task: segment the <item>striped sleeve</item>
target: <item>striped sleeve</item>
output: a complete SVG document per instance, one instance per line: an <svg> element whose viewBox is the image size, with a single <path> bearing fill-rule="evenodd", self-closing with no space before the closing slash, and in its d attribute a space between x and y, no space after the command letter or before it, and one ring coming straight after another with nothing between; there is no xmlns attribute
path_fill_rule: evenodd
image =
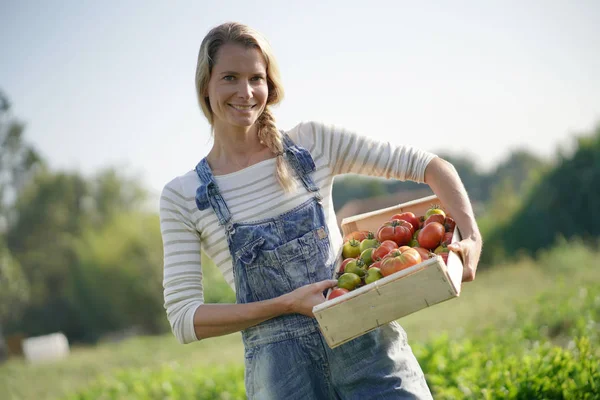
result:
<svg viewBox="0 0 600 400"><path fill-rule="evenodd" d="M180 343L185 344L198 340L195 333L193 320L195 312L198 306L204 303L202 281L200 235L196 229L190 217L190 211L187 207L178 178L166 184L160 196L160 225L163 244L164 258L163 294L166 313L174 335Z"/></svg>
<svg viewBox="0 0 600 400"><path fill-rule="evenodd" d="M424 183L426 166L437 155L412 146L376 140L336 126L312 122L312 128L317 142L321 141L321 147L334 175L346 174L350 173L397 179L403 181L407 180Z"/></svg>

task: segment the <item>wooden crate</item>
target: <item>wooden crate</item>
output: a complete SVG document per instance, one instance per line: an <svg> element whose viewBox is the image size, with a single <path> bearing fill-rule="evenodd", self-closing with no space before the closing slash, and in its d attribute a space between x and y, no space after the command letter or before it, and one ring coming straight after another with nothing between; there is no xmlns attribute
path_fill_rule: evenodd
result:
<svg viewBox="0 0 600 400"><path fill-rule="evenodd" d="M312 311L329 346L334 348L366 333L380 326L430 306L460 296L463 265L458 255L451 251L448 258L448 265L438 256L354 290L344 295L315 306ZM395 214L409 211L418 216L423 215L432 204L443 205L436 196L430 196L395 206L346 218L342 222L343 235L359 230L368 230L376 233L377 229ZM453 241L460 241L460 232L455 228ZM337 262L336 273L342 263L341 250Z"/></svg>

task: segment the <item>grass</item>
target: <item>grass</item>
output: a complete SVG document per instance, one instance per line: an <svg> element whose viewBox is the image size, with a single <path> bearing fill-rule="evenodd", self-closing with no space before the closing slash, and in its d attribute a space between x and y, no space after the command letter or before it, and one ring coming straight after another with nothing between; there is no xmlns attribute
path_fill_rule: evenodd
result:
<svg viewBox="0 0 600 400"><path fill-rule="evenodd" d="M476 336L486 330L514 325L518 314L517 310L534 306L535 300L541 292L547 294L568 288L573 291L600 284L600 277L595 268L600 255L597 251L591 251L578 244L564 244L557 250L540 256L539 261L526 259L511 265L500 265L480 273L475 282L465 284L460 297L432 307L398 320L408 333L411 344L418 346L424 343L430 343L444 334L456 341ZM56 399L86 387L100 376L112 376L123 370L131 371L142 370L157 371L155 376L161 376L161 370L170 365L176 365L186 370L223 365L241 365L243 358L243 350L240 333L184 345L179 345L170 333L162 336L133 338L117 343L73 348L68 359L50 364L30 365L20 359L12 359L0 366L0 396L3 400L28 399ZM539 320L534 323L541 325L546 322ZM546 315L545 320L553 317Z"/></svg>

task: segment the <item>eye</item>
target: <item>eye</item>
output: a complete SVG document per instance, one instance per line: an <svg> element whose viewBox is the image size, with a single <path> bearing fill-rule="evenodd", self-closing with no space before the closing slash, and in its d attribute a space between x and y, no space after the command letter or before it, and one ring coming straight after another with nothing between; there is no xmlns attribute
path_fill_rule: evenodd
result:
<svg viewBox="0 0 600 400"><path fill-rule="evenodd" d="M264 78L261 76L255 76L250 79L253 81L262 81Z"/></svg>
<svg viewBox="0 0 600 400"><path fill-rule="evenodd" d="M232 81L236 78L232 75L227 75L222 78L222 79L226 81Z"/></svg>

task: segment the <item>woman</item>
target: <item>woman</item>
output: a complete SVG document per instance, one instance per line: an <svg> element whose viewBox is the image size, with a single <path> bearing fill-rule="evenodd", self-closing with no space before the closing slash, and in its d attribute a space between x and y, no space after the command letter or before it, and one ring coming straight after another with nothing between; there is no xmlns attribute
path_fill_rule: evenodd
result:
<svg viewBox="0 0 600 400"><path fill-rule="evenodd" d="M228 23L212 28L201 44L196 73L196 88L200 105L212 128L215 143L207 156L193 170L168 182L162 192L160 214L164 248L164 285L165 307L175 336L183 343L241 331L245 349L246 372L245 381L248 397L252 399L296 399L431 398L423 373L408 344L404 331L395 321L334 349L329 348L321 335L312 311L312 307L324 301L323 292L336 284L333 268L336 251L342 244L331 200L333 177L345 173L355 173L428 183L454 217L465 239L451 246L465 260L464 281L473 280L482 244L480 236L466 192L453 167L433 154L407 146L394 146L369 139L336 127L314 122L301 123L286 133L277 128L270 108L281 101L283 94L278 68L268 43L255 30L237 23ZM236 293L236 304L205 304L203 300L201 250L212 259Z"/></svg>

